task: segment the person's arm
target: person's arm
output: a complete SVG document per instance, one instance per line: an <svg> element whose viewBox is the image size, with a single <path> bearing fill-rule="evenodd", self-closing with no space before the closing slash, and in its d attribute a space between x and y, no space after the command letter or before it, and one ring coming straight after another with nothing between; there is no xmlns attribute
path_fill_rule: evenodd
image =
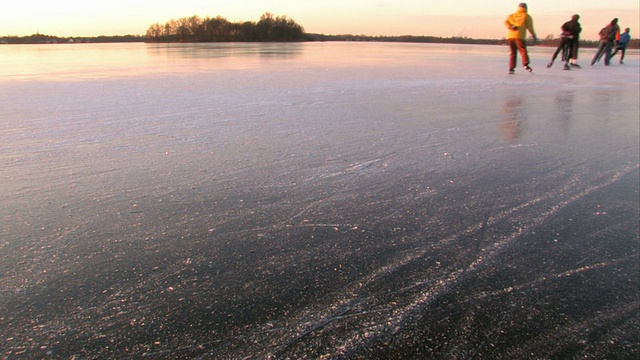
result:
<svg viewBox="0 0 640 360"><path fill-rule="evenodd" d="M509 16L505 21L505 27L510 30L517 30L518 28L518 27L512 24L511 20L511 16Z"/></svg>
<svg viewBox="0 0 640 360"><path fill-rule="evenodd" d="M533 20L531 16L529 15L527 15L527 19L526 20L527 24L527 28L535 41L537 41L537 37L534 29Z"/></svg>

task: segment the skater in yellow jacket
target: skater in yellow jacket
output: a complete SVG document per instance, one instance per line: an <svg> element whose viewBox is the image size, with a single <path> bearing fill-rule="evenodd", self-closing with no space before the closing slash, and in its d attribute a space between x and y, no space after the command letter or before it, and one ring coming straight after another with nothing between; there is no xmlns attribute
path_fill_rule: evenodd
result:
<svg viewBox="0 0 640 360"><path fill-rule="evenodd" d="M513 75L517 60L517 53L520 52L524 69L530 72L533 71L529 65L529 58L526 46L526 39L527 31L533 36L534 40L537 40L533 24L533 19L527 12L527 3L520 3L517 11L506 18L505 25L508 29L507 38L510 49L510 54L509 73Z"/></svg>

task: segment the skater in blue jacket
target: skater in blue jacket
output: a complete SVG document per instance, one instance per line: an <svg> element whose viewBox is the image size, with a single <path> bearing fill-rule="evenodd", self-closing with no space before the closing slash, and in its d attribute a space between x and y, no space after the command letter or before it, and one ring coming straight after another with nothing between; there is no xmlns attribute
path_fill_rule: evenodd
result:
<svg viewBox="0 0 640 360"><path fill-rule="evenodd" d="M616 49L612 55L611 54L612 59L618 52L619 50L621 53L620 64L624 64L623 61L624 59L627 46L631 38L630 33L630 28L626 28L624 33L620 34L620 36L618 40Z"/></svg>

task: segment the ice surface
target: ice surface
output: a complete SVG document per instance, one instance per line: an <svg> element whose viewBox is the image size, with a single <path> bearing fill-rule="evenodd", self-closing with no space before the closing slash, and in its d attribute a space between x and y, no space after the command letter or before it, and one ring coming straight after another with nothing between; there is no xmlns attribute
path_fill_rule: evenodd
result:
<svg viewBox="0 0 640 360"><path fill-rule="evenodd" d="M144 44L1 46L0 56L0 358L140 358L363 358L372 359L472 358L635 358L639 353L638 292L640 60L637 52L628 52L625 65L595 66L572 71L544 67L554 49L531 47L533 75L519 69L507 76L507 47L366 43L151 45ZM583 49L580 62L586 66L594 51Z"/></svg>

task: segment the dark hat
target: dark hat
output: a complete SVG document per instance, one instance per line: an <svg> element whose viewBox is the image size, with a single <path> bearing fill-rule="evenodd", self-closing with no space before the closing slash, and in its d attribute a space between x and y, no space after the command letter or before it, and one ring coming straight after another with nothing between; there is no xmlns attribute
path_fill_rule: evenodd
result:
<svg viewBox="0 0 640 360"><path fill-rule="evenodd" d="M523 7L521 8L527 9L527 4L523 2L519 4L519 7Z"/></svg>
<svg viewBox="0 0 640 360"><path fill-rule="evenodd" d="M577 20L581 17L577 14L574 14L572 17L573 20Z"/></svg>

